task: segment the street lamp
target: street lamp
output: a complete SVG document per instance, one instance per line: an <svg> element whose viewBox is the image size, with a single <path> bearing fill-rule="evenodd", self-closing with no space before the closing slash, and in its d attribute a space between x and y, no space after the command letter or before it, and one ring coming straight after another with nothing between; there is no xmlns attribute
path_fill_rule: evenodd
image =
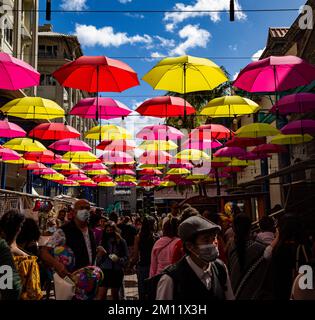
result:
<svg viewBox="0 0 315 320"><path fill-rule="evenodd" d="M230 0L230 21L235 21L235 0Z"/></svg>

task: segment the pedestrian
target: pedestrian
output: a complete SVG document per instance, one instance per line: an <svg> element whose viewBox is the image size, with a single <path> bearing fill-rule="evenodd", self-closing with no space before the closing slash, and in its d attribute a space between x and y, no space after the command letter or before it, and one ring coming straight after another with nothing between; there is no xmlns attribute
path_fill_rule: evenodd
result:
<svg viewBox="0 0 315 320"><path fill-rule="evenodd" d="M58 228L62 227L67 221L66 217L67 215L66 209L61 209L58 214L57 221L56 220L57 226Z"/></svg>
<svg viewBox="0 0 315 320"><path fill-rule="evenodd" d="M98 252L97 265L100 267L104 274L104 280L99 289L98 300L105 300L107 296L108 289L111 289L111 293L113 300L119 300L119 289L123 286L124 271L124 267L126 266L128 259L128 250L126 242L121 236L117 227L115 223L111 221L105 228L102 241L102 245L98 247Z"/></svg>
<svg viewBox="0 0 315 320"><path fill-rule="evenodd" d="M216 240L216 235L221 228L200 216L192 216L180 224L178 232L183 244L186 255L177 263L164 270L157 286L156 300L196 300L201 301L234 299L234 296L231 287L227 269L223 262L218 259L218 252Z"/></svg>
<svg viewBox="0 0 315 320"><path fill-rule="evenodd" d="M256 241L260 242L267 245L271 244L275 238L275 235L276 229L274 220L271 217L267 216L263 216L259 221L259 225L260 231L257 235L256 237Z"/></svg>

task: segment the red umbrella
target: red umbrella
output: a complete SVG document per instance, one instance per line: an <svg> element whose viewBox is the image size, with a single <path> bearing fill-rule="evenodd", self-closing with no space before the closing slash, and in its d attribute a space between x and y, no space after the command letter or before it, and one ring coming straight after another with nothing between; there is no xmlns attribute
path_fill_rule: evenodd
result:
<svg viewBox="0 0 315 320"><path fill-rule="evenodd" d="M253 153L259 154L276 153L281 153L286 152L288 151L286 147L281 145L273 144L263 144L258 146L252 150L250 151Z"/></svg>
<svg viewBox="0 0 315 320"><path fill-rule="evenodd" d="M134 150L136 147L135 141L133 140L105 140L100 143L100 144L95 147L100 150L117 151L122 151L124 152Z"/></svg>
<svg viewBox="0 0 315 320"><path fill-rule="evenodd" d="M234 135L234 134L231 130L227 128L222 125L216 124L206 124L208 125L203 125L194 129L189 135L189 136L192 140L215 139L227 139Z"/></svg>
<svg viewBox="0 0 315 320"><path fill-rule="evenodd" d="M240 172L244 169L241 167L236 167L232 166L234 167L227 167L223 168L223 172L231 173L235 173Z"/></svg>
<svg viewBox="0 0 315 320"><path fill-rule="evenodd" d="M23 168L23 169L28 170L36 170L47 169L47 168L44 164L40 163L32 163L34 164L30 164L24 167Z"/></svg>
<svg viewBox="0 0 315 320"><path fill-rule="evenodd" d="M196 110L186 101L179 97L164 96L160 97L156 97L148 100L142 103L135 111L142 115L156 117L160 118L177 117L187 115L195 114ZM186 113L184 112L186 107Z"/></svg>
<svg viewBox="0 0 315 320"><path fill-rule="evenodd" d="M0 121L0 137L4 138L8 138L25 137L26 135L26 133L22 128L15 124L7 121L8 120L4 120Z"/></svg>
<svg viewBox="0 0 315 320"><path fill-rule="evenodd" d="M160 170L156 169L145 168L143 169L138 173L141 175L149 175L147 176L159 175L163 174ZM143 180L145 180L144 178Z"/></svg>
<svg viewBox="0 0 315 320"><path fill-rule="evenodd" d="M59 173L55 170L50 168L45 168L47 169L37 169L33 171L33 174L38 175L51 175Z"/></svg>
<svg viewBox="0 0 315 320"><path fill-rule="evenodd" d="M71 175L84 174L85 172L83 170L79 169L71 169L67 170L64 170L60 171L60 174L65 175Z"/></svg>
<svg viewBox="0 0 315 320"><path fill-rule="evenodd" d="M98 175L93 177L93 181L98 182L110 182L114 180L109 176L105 175Z"/></svg>
<svg viewBox="0 0 315 320"><path fill-rule="evenodd" d="M43 140L57 140L69 138L76 138L80 137L80 133L74 128L68 125L61 123L43 123L33 128L34 129L29 132L29 137L36 138Z"/></svg>
<svg viewBox="0 0 315 320"><path fill-rule="evenodd" d="M266 138L265 137L261 138L245 138L233 137L233 138L225 143L225 146L228 147L243 147L256 146L262 144L263 144L266 142Z"/></svg>
<svg viewBox="0 0 315 320"><path fill-rule="evenodd" d="M44 163L50 163L57 157L52 151L48 150L43 150L45 151L31 152L27 152L24 154L24 158L27 160L29 160Z"/></svg>

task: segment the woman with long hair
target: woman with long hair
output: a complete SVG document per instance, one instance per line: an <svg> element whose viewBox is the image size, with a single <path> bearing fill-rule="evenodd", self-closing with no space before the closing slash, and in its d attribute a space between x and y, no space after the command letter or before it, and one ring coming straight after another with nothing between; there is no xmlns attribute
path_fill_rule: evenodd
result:
<svg viewBox="0 0 315 320"><path fill-rule="evenodd" d="M102 245L97 248L98 253L97 264L103 272L104 276L104 280L99 289L98 298L99 300L103 300L107 298L107 292L110 287L113 300L119 300L119 289L123 286L124 268L128 260L128 250L126 242L121 236L115 223L110 221L105 228L103 235L102 241Z"/></svg>

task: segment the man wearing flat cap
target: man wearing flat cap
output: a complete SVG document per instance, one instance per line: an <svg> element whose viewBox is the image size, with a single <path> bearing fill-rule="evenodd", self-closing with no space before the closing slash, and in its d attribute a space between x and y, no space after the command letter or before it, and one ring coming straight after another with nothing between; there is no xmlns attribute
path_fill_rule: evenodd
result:
<svg viewBox="0 0 315 320"><path fill-rule="evenodd" d="M234 298L226 266L222 261L218 259L219 254L217 246L217 233L221 230L220 226L215 224L200 216L192 216L181 223L178 230L179 236L182 240L186 256L177 263L165 269L158 283L157 287L156 300L163 300L233 300Z"/></svg>

